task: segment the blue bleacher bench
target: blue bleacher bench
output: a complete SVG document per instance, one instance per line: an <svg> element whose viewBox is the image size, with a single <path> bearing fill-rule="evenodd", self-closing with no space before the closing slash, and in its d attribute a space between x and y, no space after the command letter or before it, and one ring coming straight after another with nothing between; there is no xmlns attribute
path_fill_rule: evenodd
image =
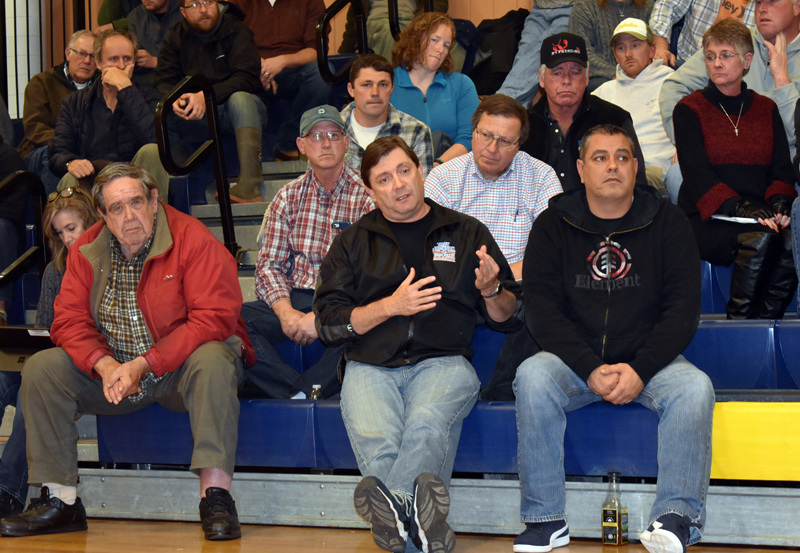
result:
<svg viewBox="0 0 800 553"><path fill-rule="evenodd" d="M357 465L342 420L338 401L245 399L241 403L236 466L287 468L356 469ZM800 390L800 321L741 321L703 320L684 356L708 374L717 390ZM619 406L600 402L569 413L565 441L565 470L567 474L597 476L615 470L628 476L655 477L658 415L635 403ZM156 404L127 416L98 416L99 461L107 463L190 465L192 445L188 414L172 412ZM517 473L517 433L514 402L479 402L465 420L455 462L455 471L467 473ZM484 327L477 327L472 345L476 353L472 361L483 385L491 378L494 360L506 336ZM286 341L277 348L283 359L302 370L315 362L323 352L320 344L303 348Z"/></svg>

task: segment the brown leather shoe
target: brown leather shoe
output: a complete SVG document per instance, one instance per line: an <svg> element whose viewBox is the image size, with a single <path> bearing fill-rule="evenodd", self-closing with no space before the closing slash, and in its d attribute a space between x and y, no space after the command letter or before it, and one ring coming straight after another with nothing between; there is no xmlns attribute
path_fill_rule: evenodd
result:
<svg viewBox="0 0 800 553"><path fill-rule="evenodd" d="M273 150L274 156L276 161L297 161L300 155L298 150L288 151L283 151L276 148Z"/></svg>
<svg viewBox="0 0 800 553"><path fill-rule="evenodd" d="M211 541L236 539L241 537L241 530L235 503L230 494L227 490L215 487L208 487L206 491L206 497L201 499L199 507L202 526L206 539Z"/></svg>
<svg viewBox="0 0 800 553"><path fill-rule="evenodd" d="M46 486L42 488L40 497L32 499L27 508L20 514L2 519L0 523L0 535L10 537L18 537L71 532L87 530L86 512L79 497L73 505L68 505L59 499L51 496L49 490Z"/></svg>

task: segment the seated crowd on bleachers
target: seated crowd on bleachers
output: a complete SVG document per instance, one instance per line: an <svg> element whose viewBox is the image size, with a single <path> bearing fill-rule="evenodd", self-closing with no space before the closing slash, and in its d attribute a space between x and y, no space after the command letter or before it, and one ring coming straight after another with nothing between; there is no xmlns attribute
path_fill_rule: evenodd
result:
<svg viewBox="0 0 800 553"><path fill-rule="evenodd" d="M141 3L105 0L99 32L77 31L68 42L64 62L32 78L25 91L22 139L15 153L5 134L0 141L0 178L25 167L39 176L48 195L43 224L54 259L44 274L37 318L57 347L32 355L21 373L0 373L0 395L18 410L0 464L0 535L13 537L86 530L86 511L78 495L75 419L82 414L126 415L154 404L190 413L193 446L190 470L199 477L201 526L208 540L238 539L242 532L230 489L236 457L240 394L271 399L340 399L342 417L361 476L353 501L380 548L397 552L452 553L457 538L447 522L450 480L464 419L478 400L516 401L522 532L513 543L515 553L546 552L569 543L563 464L566 413L595 402L639 403L658 414L658 492L640 540L651 553L681 553L702 538L710 473L714 389L707 375L681 356L699 328L701 299L700 261L732 268L727 319L782 319L797 290L797 235L793 230L800 162L796 147L800 121L800 5L797 0L755 0L738 14L725 2L685 2L680 14L673 0L619 2L542 0L528 14L513 66L498 93L479 98L456 47L456 27L446 13L422 13L418 2L400 1L403 31L393 50L385 1L365 2L371 52L358 54L349 69L349 104L337 106L316 62L315 26L325 8L323 0L151 0ZM306 172L279 189L264 213L255 272L255 301L244 303L234 259L202 223L168 204L170 181L157 147L155 108L187 76L200 74L210 80L221 132L234 136L240 170L229 196L233 203L263 202L262 148L269 143L275 160L307 160ZM207 129L211 98L192 90L165 107L169 142L180 164ZM3 191L0 200L0 270L16 260L25 190ZM470 361L476 324L507 334L491 380L482 388ZM301 373L277 353L283 342L323 349L318 361ZM671 26L688 10L675 55L668 51ZM0 286L0 325L6 325L11 286ZM42 491L24 508L29 482Z"/></svg>

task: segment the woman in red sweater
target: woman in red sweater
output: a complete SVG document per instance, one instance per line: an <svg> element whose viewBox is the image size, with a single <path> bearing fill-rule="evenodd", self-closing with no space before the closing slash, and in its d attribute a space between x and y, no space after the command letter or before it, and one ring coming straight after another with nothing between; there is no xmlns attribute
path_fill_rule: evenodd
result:
<svg viewBox="0 0 800 553"><path fill-rule="evenodd" d="M750 32L740 21L729 19L715 24L703 36L703 50L710 81L706 88L696 91L679 102L674 111L676 147L684 180L677 201L692 223L702 259L717 265L734 265L730 297L727 307L728 318L781 318L797 287L793 261L790 222L791 203L796 194L787 138L777 107L773 101L748 89L743 79L753 57L753 45Z"/></svg>

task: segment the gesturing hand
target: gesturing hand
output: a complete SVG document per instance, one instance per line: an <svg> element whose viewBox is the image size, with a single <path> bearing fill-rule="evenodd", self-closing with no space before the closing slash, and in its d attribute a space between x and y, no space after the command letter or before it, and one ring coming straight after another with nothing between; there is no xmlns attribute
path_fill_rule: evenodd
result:
<svg viewBox="0 0 800 553"><path fill-rule="evenodd" d="M388 299L388 309L391 316L401 315L402 316L409 316L425 310L432 309L436 304L435 302L441 298L442 288L439 286L422 289L436 280L432 275L413 282L415 275L415 270L412 266L408 275L392 295Z"/></svg>
<svg viewBox="0 0 800 553"><path fill-rule="evenodd" d="M475 270L476 277L475 286L480 291L481 295L485 296L489 295L495 291L497 286L497 276L499 273L499 267L492 257L488 255L486 246L484 244L476 253L479 259L479 266Z"/></svg>

